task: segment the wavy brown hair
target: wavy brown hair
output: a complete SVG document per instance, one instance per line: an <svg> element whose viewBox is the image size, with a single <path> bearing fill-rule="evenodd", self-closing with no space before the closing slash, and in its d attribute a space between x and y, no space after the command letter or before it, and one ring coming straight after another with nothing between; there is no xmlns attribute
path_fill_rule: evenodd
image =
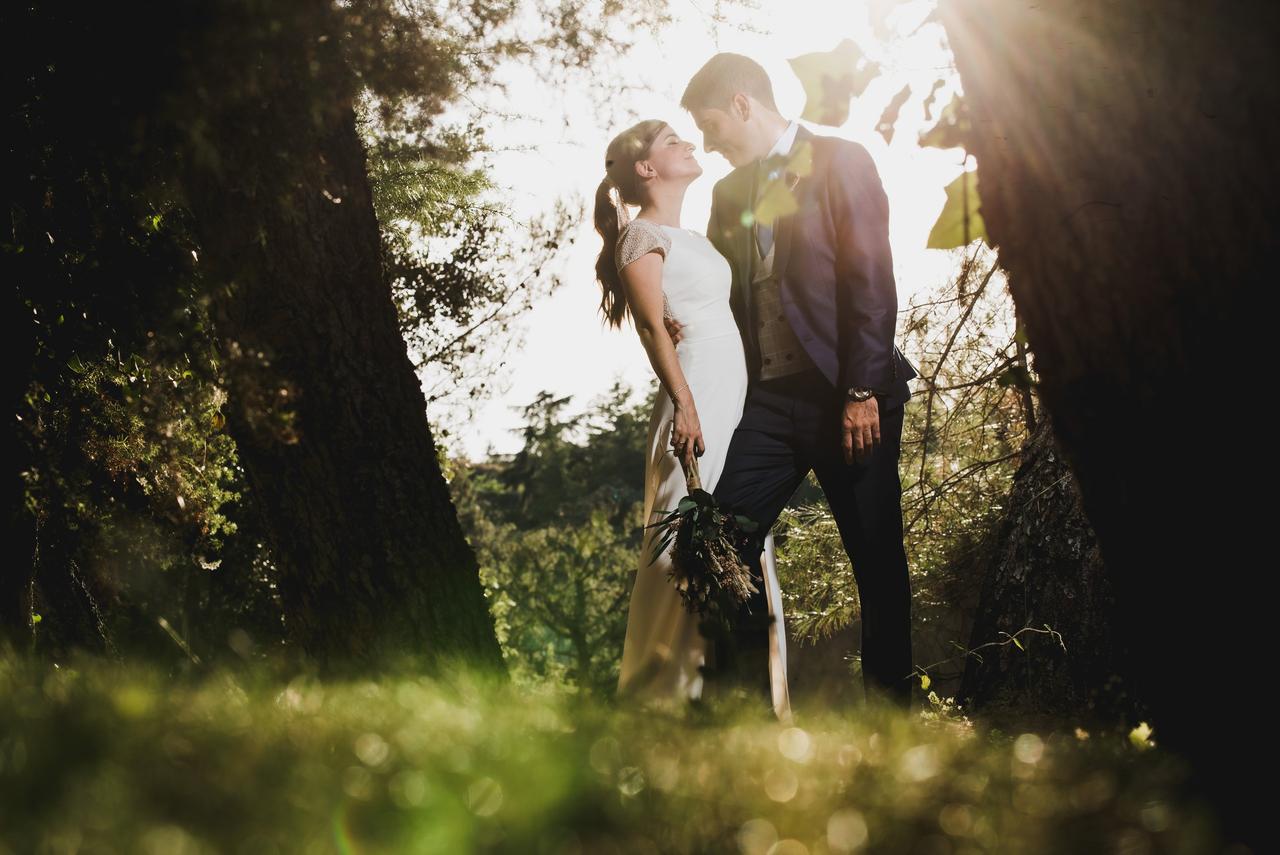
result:
<svg viewBox="0 0 1280 855"><path fill-rule="evenodd" d="M596 278L602 289L600 309L610 327L619 327L630 313L621 279L616 267L615 256L620 227L617 208L610 192L616 192L624 204L641 205L639 177L635 170L635 164L648 156L652 145L667 123L661 120L651 119L642 121L618 134L608 145L605 164L606 176L597 188L594 213L595 228L603 240L603 245L596 262Z"/></svg>

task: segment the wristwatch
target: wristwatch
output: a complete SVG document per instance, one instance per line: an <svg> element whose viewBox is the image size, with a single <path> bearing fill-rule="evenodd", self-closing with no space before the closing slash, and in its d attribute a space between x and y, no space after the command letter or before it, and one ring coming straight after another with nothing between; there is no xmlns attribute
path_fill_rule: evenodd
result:
<svg viewBox="0 0 1280 855"><path fill-rule="evenodd" d="M861 387L855 386L849 388L846 393L847 400L857 402L862 402L867 400L875 394L874 390L866 387Z"/></svg>

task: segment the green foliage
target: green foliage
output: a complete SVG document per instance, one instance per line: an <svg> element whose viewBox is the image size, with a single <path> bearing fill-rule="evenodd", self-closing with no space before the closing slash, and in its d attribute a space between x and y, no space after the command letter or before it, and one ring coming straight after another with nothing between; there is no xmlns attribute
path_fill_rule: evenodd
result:
<svg viewBox="0 0 1280 855"><path fill-rule="evenodd" d="M369 150L369 175L382 238L384 272L391 284L401 331L416 367L423 376L429 404L437 418L468 413L490 392L489 380L499 372L519 340L512 330L513 323L559 284L559 279L543 273L583 214L562 203L529 222L517 222L484 171L468 166L485 147L482 129L442 133L443 143L411 146L374 134L372 122L365 121Z"/></svg>
<svg viewBox="0 0 1280 855"><path fill-rule="evenodd" d="M606 690L616 682L631 582L638 565L641 543L642 477L652 396L637 404L630 403L631 390L619 382L584 413L569 414L570 399L543 392L525 408L524 447L509 459L482 463L450 462L450 489L463 526L477 554L498 636L513 677L523 683L554 677L582 689Z"/></svg>
<svg viewBox="0 0 1280 855"><path fill-rule="evenodd" d="M476 204L482 193L496 189L484 170L467 167L466 163L483 145L483 135L477 131L467 135L451 135L446 146L432 147L433 157L421 146L409 146L392 139L374 135L371 128L365 127L368 155L368 174L377 217L381 227L384 241L400 252L408 251L414 241L441 234L455 222L458 208Z"/></svg>
<svg viewBox="0 0 1280 855"><path fill-rule="evenodd" d="M902 107L913 93L911 88L908 84L898 92L885 108L877 124L877 130L885 140L890 145L895 134L895 127Z"/></svg>
<svg viewBox="0 0 1280 855"><path fill-rule="evenodd" d="M527 685L535 679L552 679L586 690L607 693L615 683L625 629L629 581L636 567L637 550L630 532L615 526L601 509L584 522L565 527L551 526L524 531L507 526L497 540L479 549L483 560L481 577L486 586L508 665L515 678Z"/></svg>
<svg viewBox="0 0 1280 855"><path fill-rule="evenodd" d="M959 95L953 95L952 100L942 110L934 127L920 134L918 144L923 147L934 147L942 149L957 148L964 148L971 132L967 113L964 109L963 102Z"/></svg>
<svg viewBox="0 0 1280 855"><path fill-rule="evenodd" d="M799 641L813 642L830 636L856 619L859 613L858 587L834 518L823 500L785 509L775 527L775 543L780 585L784 599L784 615L788 636Z"/></svg>
<svg viewBox="0 0 1280 855"><path fill-rule="evenodd" d="M434 679L413 676L347 683L221 669L198 681L176 681L162 672L80 659L55 670L18 660L0 660L0 822L6 847L15 852L56 851L73 844L87 851L457 853L566 851L605 852L917 851L939 846L1003 852L1151 850L1220 851L1224 843L1206 806L1187 795L1188 771L1181 757L1123 732L983 731L941 703L916 718L875 706L848 713L798 709L795 726L784 726L733 697L680 715L607 703L551 688L521 688L455 668Z"/></svg>
<svg viewBox="0 0 1280 855"><path fill-rule="evenodd" d="M623 511L643 499L643 462L647 453L648 424L656 391L637 404L628 404L632 390L617 382L586 413L568 414L572 396L557 397L544 390L524 409L523 448L493 470L501 491L487 496L488 505L498 516L524 529L553 524L571 524L586 520L600 506Z"/></svg>
<svg viewBox="0 0 1280 855"><path fill-rule="evenodd" d="M977 238L989 243L980 209L981 205L977 185L977 172L966 170L946 188L946 203L928 237L926 247L933 249L950 249L965 246ZM957 93L942 111L934 127L920 134L919 146L945 149L956 148L965 149L972 131L964 100Z"/></svg>
<svg viewBox="0 0 1280 855"><path fill-rule="evenodd" d="M100 644L119 653L173 658L182 654L160 634L157 622L165 618L193 642L198 617L200 648L212 637L221 641L234 625L265 638L280 631L265 579L248 571L261 558L256 529L241 534L239 503L246 488L222 411L226 393L207 376L212 364L207 342L196 348L194 338L189 353L165 353L154 345L141 354L112 353L91 361L74 355L53 396L37 381L26 395L26 439L40 463L23 472L36 526L36 577L72 569L96 613ZM37 645L59 647L67 630L61 602L42 602L43 593L36 604L56 618L36 631ZM209 600L216 590L230 593L224 581L239 589L228 603ZM198 582L205 594L193 600L188 589ZM230 573L237 579L212 581L206 577ZM237 568L232 572L222 566L229 554Z"/></svg>
<svg viewBox="0 0 1280 855"><path fill-rule="evenodd" d="M946 200L944 207L928 236L927 249L948 249L966 246L975 239L988 240L983 219L980 210L981 204L978 194L976 169L964 172L945 188Z"/></svg>
<svg viewBox="0 0 1280 855"><path fill-rule="evenodd" d="M235 525L222 513L224 505L241 497L233 488L238 480L233 442L223 430L226 421L220 410L227 396L220 387L200 381L189 368L135 355L124 358L114 355L89 366L82 365L71 385L71 394L86 403L93 399L99 406L86 409L88 416L76 432L86 462L127 491L136 484L156 514L170 516L177 529L192 527L196 553L217 554L225 535L235 533ZM51 414L54 419L66 413Z"/></svg>
<svg viewBox="0 0 1280 855"><path fill-rule="evenodd" d="M1038 385L1028 370L1018 364L1010 367L996 379L999 386L1006 387L1012 386L1025 389L1029 389Z"/></svg>
<svg viewBox="0 0 1280 855"><path fill-rule="evenodd" d="M787 60L806 91L806 105L800 117L807 121L838 127L848 120L850 99L861 94L880 73L880 65L868 59L852 39L844 39L831 51L806 54Z"/></svg>

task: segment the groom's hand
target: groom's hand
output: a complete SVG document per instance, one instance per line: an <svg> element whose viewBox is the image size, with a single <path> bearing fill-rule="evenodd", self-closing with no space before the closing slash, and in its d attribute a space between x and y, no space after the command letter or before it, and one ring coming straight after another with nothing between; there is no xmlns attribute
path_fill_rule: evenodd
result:
<svg viewBox="0 0 1280 855"><path fill-rule="evenodd" d="M873 396L867 400L859 402L845 400L842 420L843 450L845 463L850 465L855 461L860 464L868 460L881 440L877 397Z"/></svg>
<svg viewBox="0 0 1280 855"><path fill-rule="evenodd" d="M682 337L682 329L683 325L672 317L668 316L664 316L664 324L671 339L673 344L678 344Z"/></svg>

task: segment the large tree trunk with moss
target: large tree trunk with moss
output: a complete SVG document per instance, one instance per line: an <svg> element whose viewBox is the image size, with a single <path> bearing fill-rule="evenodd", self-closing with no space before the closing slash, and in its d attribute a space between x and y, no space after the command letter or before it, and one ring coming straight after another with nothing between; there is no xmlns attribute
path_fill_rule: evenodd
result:
<svg viewBox="0 0 1280 855"><path fill-rule="evenodd" d="M1234 825L1262 816L1263 789L1239 771L1243 746L1232 744L1265 672L1251 660L1269 626L1269 598L1259 597L1260 559L1270 547L1250 493L1261 481L1240 445L1235 415L1250 396L1251 368L1261 367L1258 300L1274 281L1280 225L1277 153L1280 143L1276 4L1252 1L1221 7L1190 0L1041 0L942 0L940 7L962 81L974 131L967 147L977 157L983 216L1026 327L1043 393L1108 565L1139 688L1152 707L1156 742L1187 752L1197 767L1196 782L1217 796Z"/></svg>
<svg viewBox="0 0 1280 855"><path fill-rule="evenodd" d="M975 654L968 657L957 701L1008 728L1031 721L1068 722L1092 729L1122 725L1142 713L1141 705L1122 675L1122 641L1115 636L1115 610L1110 580L1093 531L1081 505L1078 487L1055 439L1051 417L1042 415L1024 450L1002 521L991 531L987 546L978 551L987 566L972 568L982 573L983 583L969 647Z"/></svg>
<svg viewBox="0 0 1280 855"><path fill-rule="evenodd" d="M458 523L426 419L425 400L398 329L391 292L380 265L380 239L353 110L354 80L342 57L342 41L327 2L300 0L266 7L254 3L218 5L204 42L193 46L182 94L208 106L204 138L191 146L184 180L202 245L201 263L217 286L213 307L231 395L228 425L267 523L291 636L330 673L367 668L407 654L431 668L445 655L500 669L502 661L473 553Z"/></svg>

